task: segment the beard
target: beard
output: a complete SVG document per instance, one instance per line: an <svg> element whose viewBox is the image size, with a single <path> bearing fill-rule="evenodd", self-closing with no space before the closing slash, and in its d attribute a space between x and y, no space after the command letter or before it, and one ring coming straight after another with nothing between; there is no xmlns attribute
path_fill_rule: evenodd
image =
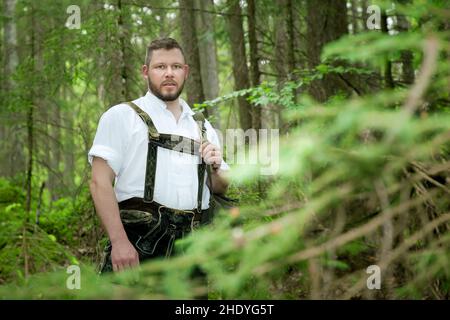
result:
<svg viewBox="0 0 450 320"><path fill-rule="evenodd" d="M183 82L177 91L173 93L168 93L164 94L159 88L157 85L155 85L148 77L148 83L150 91L157 97L161 100L167 102L175 101L179 97L183 90L184 86L184 80Z"/></svg>

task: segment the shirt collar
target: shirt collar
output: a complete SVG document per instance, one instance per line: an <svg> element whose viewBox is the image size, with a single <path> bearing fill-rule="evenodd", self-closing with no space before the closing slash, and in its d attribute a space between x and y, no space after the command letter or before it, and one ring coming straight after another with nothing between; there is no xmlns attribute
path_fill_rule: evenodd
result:
<svg viewBox="0 0 450 320"><path fill-rule="evenodd" d="M150 105L156 105L160 108L167 111L167 107L166 103L157 97L149 90L148 90L145 96L148 100L150 103ZM188 115L192 115L196 113L189 107L189 106L186 101L179 97L180 105L182 108L182 113L180 117L180 118Z"/></svg>

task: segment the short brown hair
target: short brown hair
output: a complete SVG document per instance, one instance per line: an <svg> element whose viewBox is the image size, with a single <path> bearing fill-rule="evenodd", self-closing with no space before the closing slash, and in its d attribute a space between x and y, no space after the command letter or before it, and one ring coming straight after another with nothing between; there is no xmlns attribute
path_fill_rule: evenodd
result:
<svg viewBox="0 0 450 320"><path fill-rule="evenodd" d="M153 51L156 50L162 49L169 50L176 48L180 50L184 58L184 53L181 47L177 41L175 39L171 38L159 38L161 39L156 39L151 42L147 47L145 63L148 66L150 62L152 55Z"/></svg>

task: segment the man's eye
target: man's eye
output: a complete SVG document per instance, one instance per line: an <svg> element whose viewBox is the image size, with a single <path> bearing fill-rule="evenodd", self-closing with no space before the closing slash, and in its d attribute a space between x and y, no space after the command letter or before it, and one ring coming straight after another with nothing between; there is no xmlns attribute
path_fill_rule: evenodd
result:
<svg viewBox="0 0 450 320"><path fill-rule="evenodd" d="M175 65L174 68L176 69L180 69L183 67L180 65Z"/></svg>
<svg viewBox="0 0 450 320"><path fill-rule="evenodd" d="M166 67L164 65L160 65L155 68L161 69L164 69Z"/></svg>

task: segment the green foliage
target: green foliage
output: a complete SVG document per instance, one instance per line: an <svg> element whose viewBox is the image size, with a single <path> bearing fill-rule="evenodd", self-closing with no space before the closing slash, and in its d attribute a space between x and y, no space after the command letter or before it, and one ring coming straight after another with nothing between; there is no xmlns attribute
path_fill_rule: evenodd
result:
<svg viewBox="0 0 450 320"><path fill-rule="evenodd" d="M2 230L0 237L0 282L12 281L22 283L25 279L25 274L55 270L59 266L71 263L77 263L76 258L65 249L62 245L57 242L55 237L47 233L36 225L30 224L25 222L25 218L27 214L20 204L14 203L0 210L0 223Z"/></svg>

